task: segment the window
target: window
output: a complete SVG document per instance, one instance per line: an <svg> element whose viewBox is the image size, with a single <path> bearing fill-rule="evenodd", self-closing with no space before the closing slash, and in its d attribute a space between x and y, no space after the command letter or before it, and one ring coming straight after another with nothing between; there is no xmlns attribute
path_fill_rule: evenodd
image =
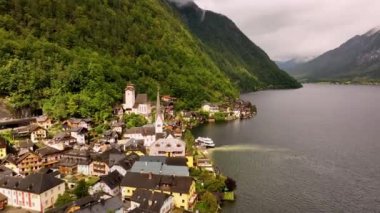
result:
<svg viewBox="0 0 380 213"><path fill-rule="evenodd" d="M185 203L185 200L182 200L182 203Z"/></svg>

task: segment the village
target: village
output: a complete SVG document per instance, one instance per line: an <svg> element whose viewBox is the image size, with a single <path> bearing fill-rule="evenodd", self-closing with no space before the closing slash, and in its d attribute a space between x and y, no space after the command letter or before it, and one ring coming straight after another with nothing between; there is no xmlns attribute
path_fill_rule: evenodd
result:
<svg viewBox="0 0 380 213"><path fill-rule="evenodd" d="M175 111L176 98L166 95L160 96L158 89L155 103L150 101L147 94L137 94L134 84L128 84L125 89L123 104L114 107L114 120L107 122L108 128L100 134L95 131L95 124L91 118L72 118L62 121L55 121L47 115L29 118L0 120L0 209L19 208L34 212L183 212L194 211L196 207L208 209L210 195L220 205L223 200L233 200L236 183L230 178L222 175L207 156L207 147L197 143L189 130L198 125L209 122L216 122L250 118L256 114L256 107L247 101L235 100L230 103L204 103L198 111Z"/></svg>

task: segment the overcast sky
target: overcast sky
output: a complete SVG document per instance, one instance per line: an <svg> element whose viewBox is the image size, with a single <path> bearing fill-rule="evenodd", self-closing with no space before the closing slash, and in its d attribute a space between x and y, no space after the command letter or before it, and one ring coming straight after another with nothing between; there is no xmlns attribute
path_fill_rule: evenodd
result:
<svg viewBox="0 0 380 213"><path fill-rule="evenodd" d="M231 18L248 37L267 52L273 60L285 60L293 58L315 57L323 53L328 50L336 48L350 38L359 34L363 34L373 28L380 25L380 0L194 0L198 5L204 9L210 10L221 13Z"/></svg>

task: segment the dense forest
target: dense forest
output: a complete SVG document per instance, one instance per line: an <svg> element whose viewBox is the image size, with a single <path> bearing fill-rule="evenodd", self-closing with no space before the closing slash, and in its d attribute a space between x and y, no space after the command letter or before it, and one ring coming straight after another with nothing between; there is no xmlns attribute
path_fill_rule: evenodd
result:
<svg viewBox="0 0 380 213"><path fill-rule="evenodd" d="M113 104L122 101L124 87L128 81L134 82L140 92L146 92L153 98L158 85L163 93L167 93L180 98L179 107L195 107L205 100L218 101L225 97L237 97L238 91L199 46L198 43L175 16L165 2L156 0L67 0L63 1L51 0L0 0L0 96L9 96L11 105L18 110L28 106L34 109L40 108L56 118L65 118L69 116L94 116L100 120L110 116Z"/></svg>
<svg viewBox="0 0 380 213"><path fill-rule="evenodd" d="M188 28L175 10L164 0L0 0L0 98L5 98L6 102L17 112L25 109L40 110L60 120L71 116L82 117L93 117L99 121L109 118L114 105L123 101L123 92L127 82L135 83L138 92L146 92L153 101L158 86L163 94L169 94L178 98L177 108L196 108L204 101L220 102L226 99L238 97L240 89L247 91L271 87L267 84L260 84L261 76L247 75L244 67L237 72L239 76L232 77L227 73L236 67L225 66L222 58L230 55L215 57L217 51L209 49ZM245 84L237 83L235 78L245 80Z"/></svg>
<svg viewBox="0 0 380 213"><path fill-rule="evenodd" d="M277 66L260 47L256 45L245 35L239 29L229 18L211 11L205 11L201 9L193 2L185 4L172 4L178 12L193 34L200 39L205 48L206 52L210 55L217 65L231 80L243 92L272 88L298 88L302 86L284 71L280 70Z"/></svg>

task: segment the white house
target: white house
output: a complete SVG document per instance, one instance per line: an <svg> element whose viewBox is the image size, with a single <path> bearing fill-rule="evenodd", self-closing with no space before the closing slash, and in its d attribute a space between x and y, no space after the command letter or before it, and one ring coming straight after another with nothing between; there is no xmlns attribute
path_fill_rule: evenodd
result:
<svg viewBox="0 0 380 213"><path fill-rule="evenodd" d="M156 139L155 126L151 125L146 125L142 127L133 127L124 131L124 135L123 136L124 138L140 140L144 140L144 146L149 147Z"/></svg>
<svg viewBox="0 0 380 213"><path fill-rule="evenodd" d="M164 139L160 139L151 144L149 151L149 155L154 156L163 156L172 157L185 156L186 144L185 142L179 139L175 138L166 138Z"/></svg>
<svg viewBox="0 0 380 213"><path fill-rule="evenodd" d="M173 196L170 195L165 193L160 192L156 192L140 188L135 190L131 198L131 205L128 211L131 211L135 209L138 209L137 213L138 212L152 212L167 213L172 211L174 207L174 201Z"/></svg>
<svg viewBox="0 0 380 213"><path fill-rule="evenodd" d="M202 106L202 111L206 112L213 113L219 112L219 106L215 104L209 103L204 103Z"/></svg>
<svg viewBox="0 0 380 213"><path fill-rule="evenodd" d="M33 125L29 126L31 137L31 141L34 143L36 143L47 138L47 130L44 128L37 125Z"/></svg>
<svg viewBox="0 0 380 213"><path fill-rule="evenodd" d="M70 131L71 136L76 139L77 143L82 145L86 143L86 138L88 131L86 128L82 127L75 127L77 128L72 128Z"/></svg>
<svg viewBox="0 0 380 213"><path fill-rule="evenodd" d="M112 196L116 196L120 194L120 183L122 179L122 176L116 171L112 171L114 172L110 172L108 175L102 176L101 176L99 181L93 186L90 188L89 192L90 194L94 194L98 192L103 192L108 194Z"/></svg>
<svg viewBox="0 0 380 213"><path fill-rule="evenodd" d="M65 185L64 181L57 178L50 174L41 174L37 173L35 174L29 175L24 178L16 177L7 177L0 180L0 192L5 195L8 199L8 205L9 205L35 211L42 212L46 209L52 207L56 201L59 195L62 195L65 191Z"/></svg>

